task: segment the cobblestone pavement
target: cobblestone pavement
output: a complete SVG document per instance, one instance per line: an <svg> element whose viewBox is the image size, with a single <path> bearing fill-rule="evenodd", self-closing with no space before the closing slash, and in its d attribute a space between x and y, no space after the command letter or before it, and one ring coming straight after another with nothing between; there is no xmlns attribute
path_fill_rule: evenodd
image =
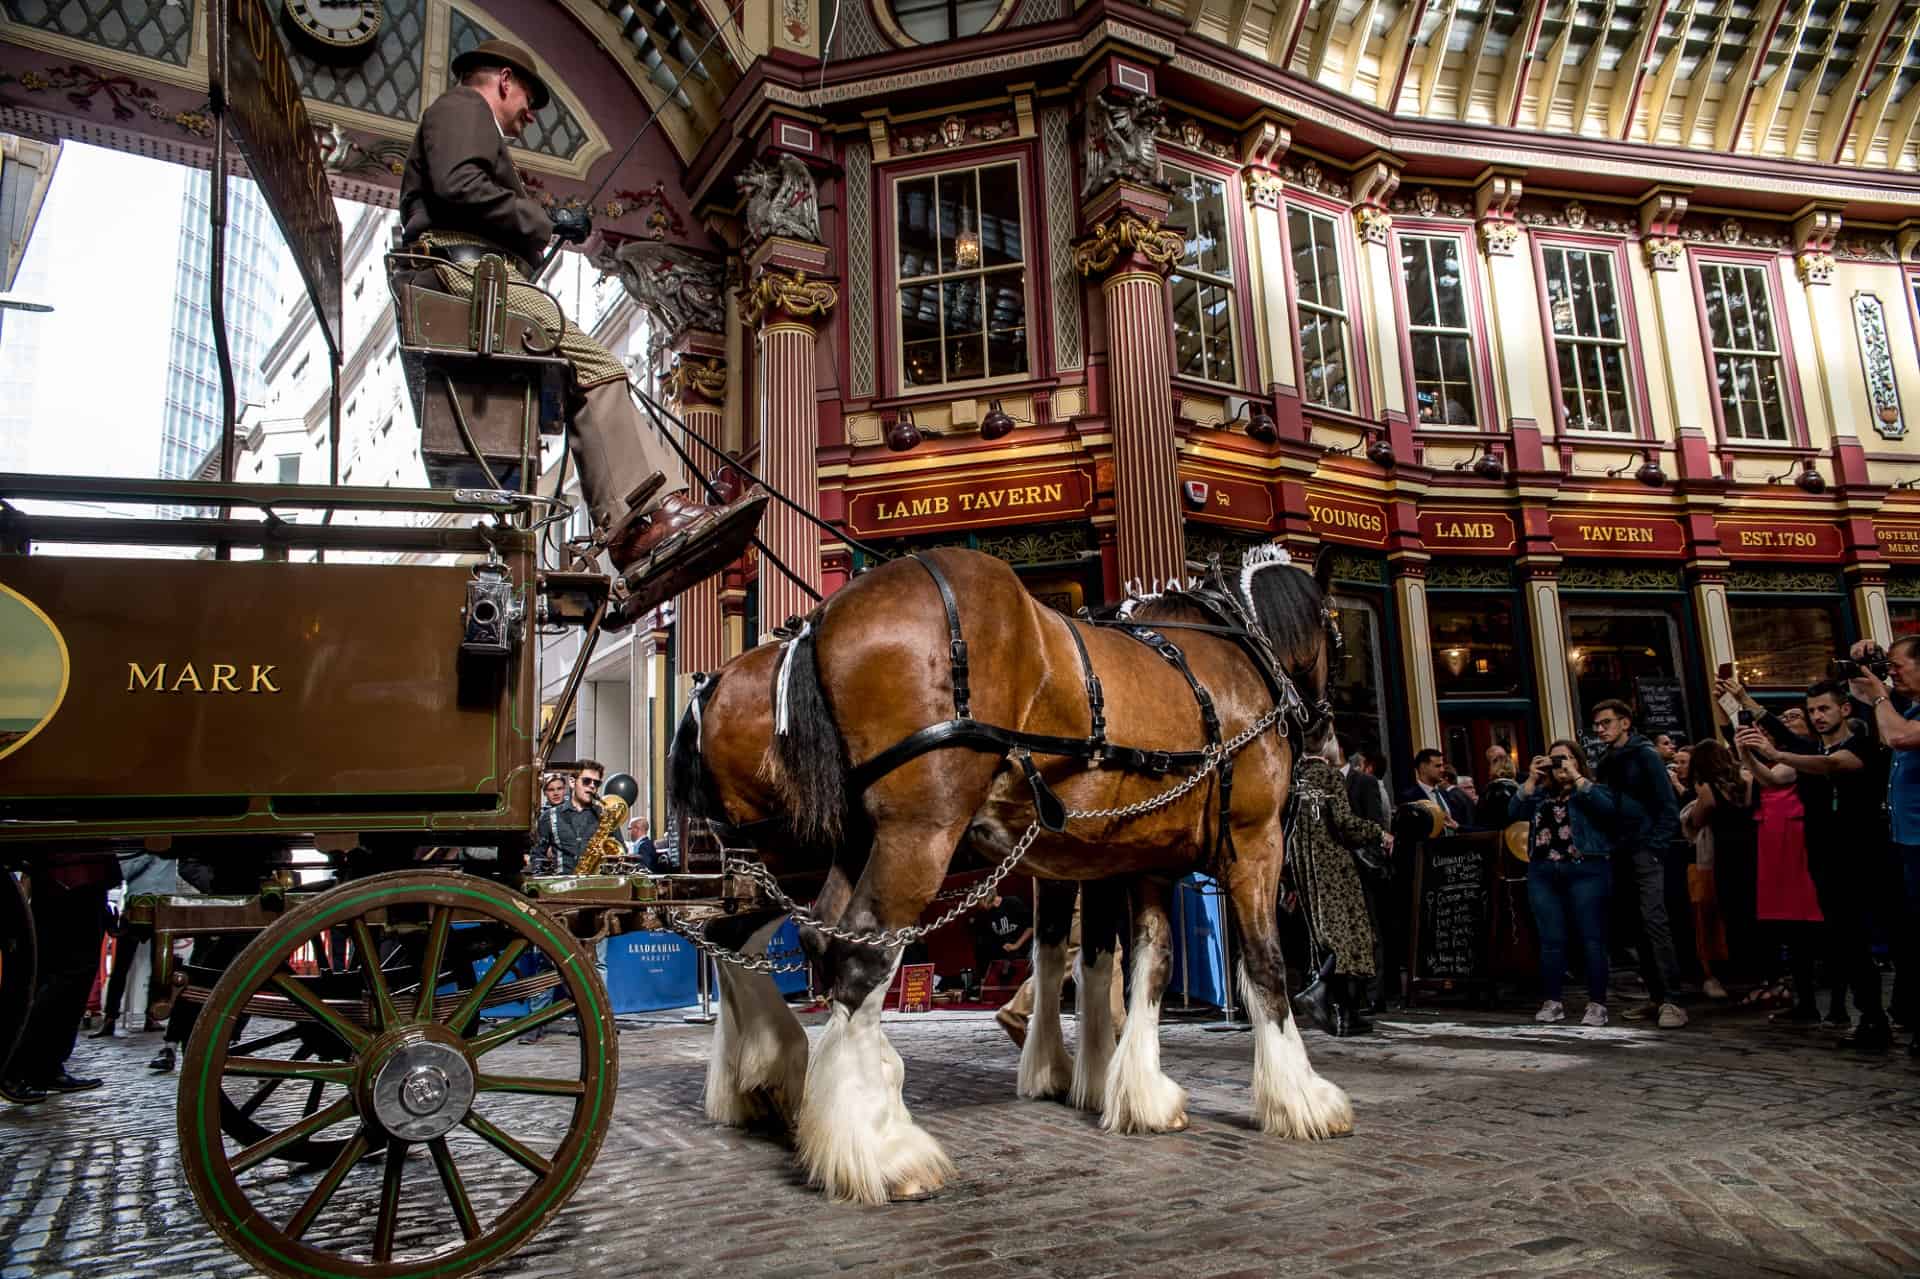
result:
<svg viewBox="0 0 1920 1279"><path fill-rule="evenodd" d="M1772 1029L1756 1016L1706 1015L1681 1032L1536 1026L1519 1015L1421 1011L1387 1016L1378 1035L1342 1041L1306 1035L1316 1066L1353 1095L1359 1131L1350 1139L1318 1144L1286 1143L1253 1130L1248 1120L1249 1037L1172 1024L1164 1035L1166 1069L1192 1091L1192 1130L1182 1135L1123 1139L1102 1134L1091 1115L1013 1097L1016 1055L986 1013L890 1018L889 1031L906 1064L908 1105L959 1164L958 1179L935 1201L870 1210L829 1204L805 1186L776 1140L712 1126L699 1112L707 1031L669 1018L623 1021L618 1111L587 1186L537 1239L486 1274L524 1277L670 1274L1040 1276L1338 1274L1832 1276L1920 1273L1920 1071L1903 1052L1863 1061L1832 1050L1823 1034ZM144 1069L155 1035L83 1043L74 1068L108 1076L112 1088L26 1110L0 1107L0 1277L213 1278L251 1273L200 1222L175 1153L173 1079ZM576 1051L564 1035L522 1051L530 1062ZM343 1192L371 1203L380 1178L363 1169Z"/></svg>

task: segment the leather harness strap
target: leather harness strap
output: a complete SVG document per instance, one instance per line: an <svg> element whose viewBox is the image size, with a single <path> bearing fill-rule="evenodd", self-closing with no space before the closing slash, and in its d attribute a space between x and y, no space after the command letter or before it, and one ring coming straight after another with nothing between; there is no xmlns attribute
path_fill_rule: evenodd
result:
<svg viewBox="0 0 1920 1279"><path fill-rule="evenodd" d="M968 650L962 632L957 598L945 576L931 561L918 555L907 557L921 565L931 577L940 595L948 626L956 718L962 721L970 721L970 695Z"/></svg>

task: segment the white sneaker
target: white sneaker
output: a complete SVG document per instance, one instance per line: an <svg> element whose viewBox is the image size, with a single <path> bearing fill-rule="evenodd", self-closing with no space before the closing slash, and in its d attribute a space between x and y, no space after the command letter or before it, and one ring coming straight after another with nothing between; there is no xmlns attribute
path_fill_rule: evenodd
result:
<svg viewBox="0 0 1920 1279"><path fill-rule="evenodd" d="M1536 1021L1542 1023L1557 1023L1565 1020L1564 1004L1560 1001L1550 1000L1544 1002L1534 1017Z"/></svg>
<svg viewBox="0 0 1920 1279"><path fill-rule="evenodd" d="M1717 978L1708 977L1703 984L1703 993L1712 999L1723 1000L1728 998L1728 994L1724 986Z"/></svg>
<svg viewBox="0 0 1920 1279"><path fill-rule="evenodd" d="M1606 1005L1599 1003L1589 1003L1582 1018L1582 1025L1590 1027L1605 1027L1608 1023L1608 1014Z"/></svg>
<svg viewBox="0 0 1920 1279"><path fill-rule="evenodd" d="M1685 1011L1675 1004L1668 1002L1661 1005L1658 1012L1657 1025L1663 1029L1673 1029L1685 1026L1689 1020Z"/></svg>

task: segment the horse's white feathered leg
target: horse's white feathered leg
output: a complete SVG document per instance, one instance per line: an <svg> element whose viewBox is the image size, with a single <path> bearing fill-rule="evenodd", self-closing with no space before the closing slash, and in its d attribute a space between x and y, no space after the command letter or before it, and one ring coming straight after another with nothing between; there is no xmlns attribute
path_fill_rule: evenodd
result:
<svg viewBox="0 0 1920 1279"><path fill-rule="evenodd" d="M1033 1008L1019 1062L1018 1096L1035 1099L1054 1098L1066 1094L1071 1084L1073 1064L1065 1048L1061 1023L1061 987L1065 974L1067 947L1065 939L1052 946L1034 943Z"/></svg>
<svg viewBox="0 0 1920 1279"><path fill-rule="evenodd" d="M1253 985L1243 963L1238 974L1243 997L1254 1022L1255 1057L1252 1082L1254 1117L1264 1131L1291 1138L1319 1139L1350 1134L1353 1128L1352 1104L1342 1089L1317 1074L1311 1066L1295 1020L1282 1001L1282 1017L1278 1021L1269 1013L1267 996Z"/></svg>
<svg viewBox="0 0 1920 1279"><path fill-rule="evenodd" d="M1111 1009L1111 983L1119 979L1114 951L1091 955L1083 943L1077 985L1078 1043L1070 1095L1071 1104L1083 1110L1100 1111L1104 1109L1106 1084L1114 1052L1114 1034Z"/></svg>
<svg viewBox="0 0 1920 1279"><path fill-rule="evenodd" d="M720 998L706 1080L705 1110L710 1120L739 1127L771 1116L791 1125L803 1094L807 1070L808 1044L805 1032L768 974L751 972L723 962L716 965ZM754 932L741 952L750 956L762 955L781 922L776 920Z"/></svg>
<svg viewBox="0 0 1920 1279"><path fill-rule="evenodd" d="M1107 1075L1102 1128L1123 1133L1180 1131L1188 1127L1186 1090L1161 1071L1158 1033L1161 999L1153 981L1156 965L1164 958L1155 951L1164 948L1164 938L1151 945L1136 944L1132 965L1133 979L1125 1027Z"/></svg>

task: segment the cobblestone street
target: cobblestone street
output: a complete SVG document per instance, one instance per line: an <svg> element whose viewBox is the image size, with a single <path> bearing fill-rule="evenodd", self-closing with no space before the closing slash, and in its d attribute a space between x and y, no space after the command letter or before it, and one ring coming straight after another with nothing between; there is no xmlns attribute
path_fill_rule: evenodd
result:
<svg viewBox="0 0 1920 1279"><path fill-rule="evenodd" d="M1519 1015L1420 1011L1387 1016L1378 1035L1344 1042L1307 1034L1316 1067L1353 1094L1359 1131L1350 1139L1314 1145L1281 1142L1251 1129L1245 1092L1252 1062L1249 1037L1172 1024L1164 1034L1166 1070L1193 1092L1191 1132L1156 1138L1110 1138L1087 1114L1014 1098L1015 1053L986 1013L890 1017L889 1031L906 1064L908 1105L957 1162L959 1177L933 1202L867 1210L828 1204L806 1187L775 1140L712 1126L700 1113L707 1030L668 1018L623 1020L618 1111L587 1186L530 1246L485 1273L498 1276L701 1275L1131 1275L1402 1274L1871 1275L1920 1272L1920 1073L1904 1052L1865 1061L1835 1052L1820 1033L1774 1030L1757 1017L1707 1013L1682 1032L1537 1027ZM73 1068L109 1077L110 1088L0 1115L0 1275L212 1278L250 1273L199 1219L175 1154L173 1078L146 1070L157 1035L116 1041L83 1040ZM372 1200L380 1178L365 1169L343 1192ZM573 1052L572 1040L558 1036L525 1052Z"/></svg>

